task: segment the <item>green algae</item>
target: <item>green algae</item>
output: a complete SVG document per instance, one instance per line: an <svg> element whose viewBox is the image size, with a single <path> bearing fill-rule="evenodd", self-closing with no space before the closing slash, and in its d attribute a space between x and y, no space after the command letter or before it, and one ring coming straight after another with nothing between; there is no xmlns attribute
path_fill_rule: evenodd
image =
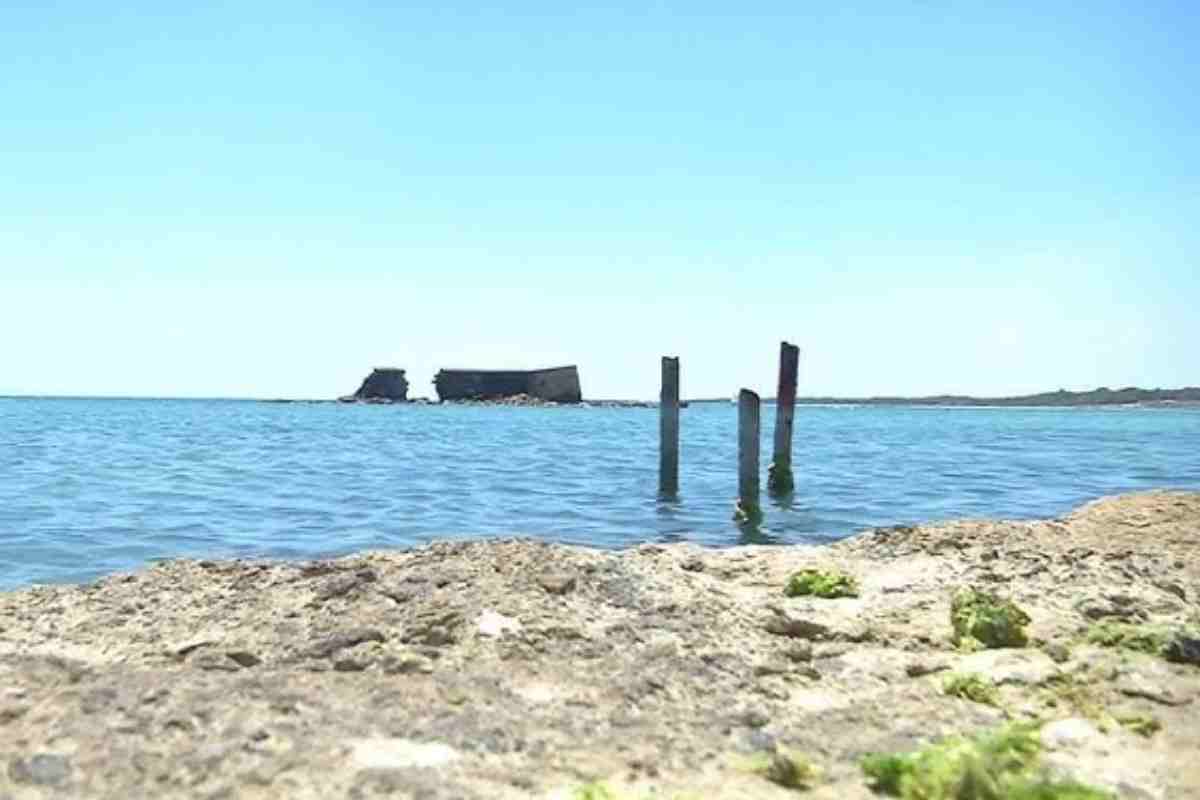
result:
<svg viewBox="0 0 1200 800"><path fill-rule="evenodd" d="M1126 729L1143 737L1149 738L1162 729L1162 723L1156 718L1150 715L1144 715L1139 714L1133 715L1120 716L1116 718L1116 722Z"/></svg>
<svg viewBox="0 0 1200 800"><path fill-rule="evenodd" d="M805 755L781 749L773 753L762 753L751 757L746 765L746 769L783 788L798 790L810 788L820 776L820 771Z"/></svg>
<svg viewBox="0 0 1200 800"><path fill-rule="evenodd" d="M948 676L943 680L942 688L945 694L978 703L993 706L999 706L999 693L996 684L990 679L977 673L956 673Z"/></svg>
<svg viewBox="0 0 1200 800"><path fill-rule="evenodd" d="M763 518L763 513L760 506L756 504L745 504L740 500L736 502L733 518L736 523L746 525L756 525L762 522Z"/></svg>
<svg viewBox="0 0 1200 800"><path fill-rule="evenodd" d="M604 783L595 781L576 788L572 795L572 800L618 800L617 797Z"/></svg>
<svg viewBox="0 0 1200 800"><path fill-rule="evenodd" d="M1170 639L1170 633L1165 629L1151 626L1122 623L1105 622L1092 625L1085 634L1087 642L1104 647L1126 650L1160 656Z"/></svg>
<svg viewBox="0 0 1200 800"><path fill-rule="evenodd" d="M1072 781L1057 780L1046 774L1040 763L1041 748L1037 724L1013 724L972 738L952 737L914 752L902 754L874 754L865 758L861 765L875 792L906 800L1111 800L1111 795L1096 788Z"/></svg>
<svg viewBox="0 0 1200 800"><path fill-rule="evenodd" d="M1023 647L1029 643L1025 628L1032 620L1026 612L1010 600L1002 598L993 593L968 587L956 591L952 596L950 614L954 644L965 650L988 648Z"/></svg>
<svg viewBox="0 0 1200 800"><path fill-rule="evenodd" d="M1088 681L1086 677L1070 673L1061 673L1050 678L1045 684L1043 702L1047 707L1087 718L1099 723L1102 729L1106 729L1112 720L1094 683Z"/></svg>
<svg viewBox="0 0 1200 800"><path fill-rule="evenodd" d="M768 491L776 496L794 492L794 475L790 463L780 463L772 462L768 468Z"/></svg>
<svg viewBox="0 0 1200 800"><path fill-rule="evenodd" d="M1170 662L1200 666L1200 631L1190 626L1159 626L1140 624L1109 622L1104 622L1091 625L1085 635L1086 642L1100 646L1161 657Z"/></svg>
<svg viewBox="0 0 1200 800"><path fill-rule="evenodd" d="M859 583L854 577L836 570L822 570L809 568L797 572L790 577L784 589L784 594L789 597L806 596L814 596L827 599L847 597L857 597L859 593Z"/></svg>
<svg viewBox="0 0 1200 800"><path fill-rule="evenodd" d="M614 792L604 782L594 781L575 788L571 795L571 800L635 800L631 795ZM636 794L636 800L652 800L656 798L663 800L699 800L698 796L691 793L662 795L653 792L649 794Z"/></svg>

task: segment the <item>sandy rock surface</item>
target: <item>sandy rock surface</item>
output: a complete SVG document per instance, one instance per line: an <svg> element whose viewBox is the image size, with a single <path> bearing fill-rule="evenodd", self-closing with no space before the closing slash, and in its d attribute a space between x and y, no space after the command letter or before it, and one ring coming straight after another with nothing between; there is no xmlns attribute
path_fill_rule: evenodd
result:
<svg viewBox="0 0 1200 800"><path fill-rule="evenodd" d="M1086 644L1088 626L1105 623L1182 626L1200 622L1200 493L1150 493L1096 501L1061 519L1035 522L969 522L874 530L832 546L704 548L672 543L614 552L514 540L452 543L310 563L174 561L80 586L35 587L0 595L0 798L80 797L297 798L570 798L595 780L622 798L781 798L798 796L745 769L746 757L781 747L806 754L822 771L810 798L872 798L857 762L866 753L904 751L946 735L986 730L1010 720L1041 719L1047 764L1127 798L1200 798L1200 666L1181 642L1178 659ZM1031 616L1029 648L966 652L950 643L949 592L968 583L1010 596ZM802 567L838 568L859 578L861 596L830 600L782 595L789 575ZM997 684L999 707L948 696L941 686L946 674L980 674ZM1111 720L1152 716L1162 728L1146 737Z"/></svg>

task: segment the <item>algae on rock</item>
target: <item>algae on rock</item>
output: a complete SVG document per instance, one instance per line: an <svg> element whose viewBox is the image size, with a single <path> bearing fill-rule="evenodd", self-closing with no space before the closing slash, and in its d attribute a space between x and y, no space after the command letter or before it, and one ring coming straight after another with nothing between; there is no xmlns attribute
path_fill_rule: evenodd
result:
<svg viewBox="0 0 1200 800"><path fill-rule="evenodd" d="M1093 682L1087 680L1087 676L1064 672L1051 678L1045 685L1042 701L1048 708L1061 709L1097 722L1101 728L1108 728L1113 721L1106 707L1103 697Z"/></svg>
<svg viewBox="0 0 1200 800"><path fill-rule="evenodd" d="M1120 716L1115 719L1122 727L1144 737L1149 738L1162 729L1162 724L1158 719L1150 715L1139 714L1133 715Z"/></svg>
<svg viewBox="0 0 1200 800"><path fill-rule="evenodd" d="M763 519L763 513L761 508L758 504L745 503L740 499L736 502L733 517L734 522L740 525L753 526L760 524Z"/></svg>
<svg viewBox="0 0 1200 800"><path fill-rule="evenodd" d="M1040 762L1041 747L1037 724L1013 724L973 738L952 737L915 752L903 754L874 754L864 759L861 766L876 792L908 800L1112 800L1110 793L1073 781L1056 779L1047 774Z"/></svg>
<svg viewBox="0 0 1200 800"><path fill-rule="evenodd" d="M752 757L747 766L748 770L783 788L794 789L807 789L820 777L820 771L806 756L783 749L773 753L765 753Z"/></svg>
<svg viewBox="0 0 1200 800"><path fill-rule="evenodd" d="M990 592L969 587L957 590L952 597L950 615L954 645L970 649L987 648L1022 647L1028 645L1028 636L1024 627L1032 621L1029 615L1013 602Z"/></svg>
<svg viewBox="0 0 1200 800"><path fill-rule="evenodd" d="M617 800L616 795L603 783L594 781L579 787L572 793L572 800Z"/></svg>
<svg viewBox="0 0 1200 800"><path fill-rule="evenodd" d="M1175 627L1144 625L1128 623L1104 622L1092 625L1088 630L1085 638L1091 644L1159 656L1170 662L1200 666L1200 632L1189 626Z"/></svg>
<svg viewBox="0 0 1200 800"><path fill-rule="evenodd" d="M789 579L785 587L784 594L789 597L812 596L828 599L847 597L856 597L860 594L857 578L836 570L823 570L812 568L807 568L794 573Z"/></svg>
<svg viewBox="0 0 1200 800"><path fill-rule="evenodd" d="M1155 627L1125 623L1106 622L1093 625L1087 631L1086 638L1088 642L1105 647L1129 650L1154 655L1160 655L1169 640L1169 634L1165 630Z"/></svg>
<svg viewBox="0 0 1200 800"><path fill-rule="evenodd" d="M942 687L945 694L985 705L999 706L999 698L997 686L991 679L977 673L955 673L944 678Z"/></svg>

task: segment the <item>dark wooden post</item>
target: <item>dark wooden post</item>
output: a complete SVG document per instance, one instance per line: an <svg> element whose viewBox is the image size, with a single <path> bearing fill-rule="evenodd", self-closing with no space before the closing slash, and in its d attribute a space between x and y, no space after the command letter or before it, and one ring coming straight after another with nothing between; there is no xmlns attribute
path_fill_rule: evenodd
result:
<svg viewBox="0 0 1200 800"><path fill-rule="evenodd" d="M768 490L774 494L786 494L794 490L794 479L792 465L792 447L795 403L797 387L799 348L784 341L781 345L778 384L776 396L776 410L773 458L768 470Z"/></svg>
<svg viewBox="0 0 1200 800"><path fill-rule="evenodd" d="M679 485L679 412L680 408L679 373L679 359L675 357L662 357L662 387L660 397L660 495L673 496L678 493Z"/></svg>
<svg viewBox="0 0 1200 800"><path fill-rule="evenodd" d="M760 464L760 398L756 393L743 388L739 393L738 404L738 499L735 511L735 519L746 522L758 522L762 516L759 502L760 490L759 474Z"/></svg>

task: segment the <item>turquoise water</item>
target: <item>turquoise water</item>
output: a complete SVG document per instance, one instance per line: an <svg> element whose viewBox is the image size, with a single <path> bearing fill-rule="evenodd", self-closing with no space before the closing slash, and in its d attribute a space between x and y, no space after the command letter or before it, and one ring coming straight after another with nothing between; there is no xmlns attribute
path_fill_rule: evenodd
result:
<svg viewBox="0 0 1200 800"><path fill-rule="evenodd" d="M1200 488L1200 409L983 409L800 407L796 424L797 493L787 502L764 502L766 518L760 528L740 528L730 520L736 489L736 409L729 404L695 405L682 412L681 496L670 503L657 499L657 409L616 408L526 408L296 404L218 401L0 399L0 588L38 582L77 581L171 556L241 556L304 557L410 545L433 538L526 535L613 548L651 541L688 540L710 545L828 541L871 526L965 517L1029 518L1058 515L1102 494L1154 487ZM773 407L763 409L763 469L769 459Z"/></svg>

